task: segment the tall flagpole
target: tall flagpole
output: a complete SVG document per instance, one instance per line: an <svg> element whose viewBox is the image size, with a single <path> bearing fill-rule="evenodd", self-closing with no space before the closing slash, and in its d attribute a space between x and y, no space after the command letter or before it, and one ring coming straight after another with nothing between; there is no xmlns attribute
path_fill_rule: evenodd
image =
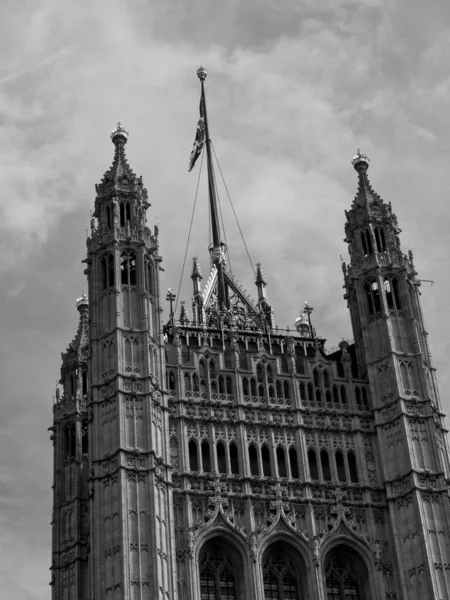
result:
<svg viewBox="0 0 450 600"><path fill-rule="evenodd" d="M219 309L228 308L228 300L226 292L224 275L225 257L224 251L225 245L221 241L219 220L218 215L218 206L216 194L215 182L211 150L211 142L209 132L204 83L208 72L201 66L197 71L197 75L201 82L201 98L205 130L207 161L208 183L211 216L212 238L212 250L211 248L212 262L216 267L218 274L218 301Z"/></svg>

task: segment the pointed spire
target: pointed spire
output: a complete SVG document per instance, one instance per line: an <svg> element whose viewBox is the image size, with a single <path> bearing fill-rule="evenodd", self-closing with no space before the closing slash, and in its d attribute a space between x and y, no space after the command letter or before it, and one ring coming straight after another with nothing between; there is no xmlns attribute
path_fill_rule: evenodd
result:
<svg viewBox="0 0 450 600"><path fill-rule="evenodd" d="M197 257L193 257L193 264L191 278L193 280L202 280L203 278Z"/></svg>
<svg viewBox="0 0 450 600"><path fill-rule="evenodd" d="M263 274L261 263L257 263L256 266L257 267L255 284L258 286L262 284L266 285L267 283L264 273Z"/></svg>
<svg viewBox="0 0 450 600"><path fill-rule="evenodd" d="M74 338L70 343L65 353L62 353L62 372L69 369L77 366L81 363L87 360L89 340L89 306L87 297L84 293L76 302L76 306L79 312L79 321L77 331ZM63 378L60 382L63 383Z"/></svg>
<svg viewBox="0 0 450 600"><path fill-rule="evenodd" d="M369 167L370 159L358 149L357 153L352 160L352 164L358 174L358 189L353 203L353 207L359 206L362 207L369 207L373 203L382 203L382 199L373 189L368 178L367 173Z"/></svg>
<svg viewBox="0 0 450 600"><path fill-rule="evenodd" d="M179 322L184 325L188 324L189 320L186 307L185 305L185 301L181 301L181 306L180 311Z"/></svg>

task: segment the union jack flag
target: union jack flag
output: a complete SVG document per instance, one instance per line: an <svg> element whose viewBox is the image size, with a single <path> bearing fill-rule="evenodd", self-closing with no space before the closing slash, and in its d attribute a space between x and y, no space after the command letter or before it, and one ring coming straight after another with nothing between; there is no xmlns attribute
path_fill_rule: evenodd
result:
<svg viewBox="0 0 450 600"><path fill-rule="evenodd" d="M203 98L201 98L199 112L200 110L200 118L197 124L196 136L194 142L192 151L190 157L188 172L192 170L196 162L202 151L205 141L205 126L203 104Z"/></svg>

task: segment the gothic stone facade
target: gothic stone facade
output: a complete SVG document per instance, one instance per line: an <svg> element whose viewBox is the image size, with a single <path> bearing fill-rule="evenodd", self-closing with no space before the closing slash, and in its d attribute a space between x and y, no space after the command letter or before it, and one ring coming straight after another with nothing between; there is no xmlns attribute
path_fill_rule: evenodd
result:
<svg viewBox="0 0 450 600"><path fill-rule="evenodd" d="M342 266L355 343L341 342L339 351L326 355L323 340L316 337L307 309L292 332L275 328L262 271L257 272L258 303L253 303L226 270L225 275L229 307L221 311L217 305L217 273L214 268L203 290L197 260L192 271L194 292L191 317L183 304L179 318L161 324L158 230L146 227L147 191L127 164L124 150L127 134L120 127L111 135L115 146L114 163L98 186L86 263L90 297L79 299L80 327L64 356L61 374L62 394L57 393L52 431L54 450L54 484L52 586L54 600L417 600L450 598L450 553L449 464L442 413L419 302L419 284L411 255L402 254L396 217L371 187L367 177L368 159L360 154L353 161L359 180L357 196L346 216L346 233L351 263Z"/></svg>

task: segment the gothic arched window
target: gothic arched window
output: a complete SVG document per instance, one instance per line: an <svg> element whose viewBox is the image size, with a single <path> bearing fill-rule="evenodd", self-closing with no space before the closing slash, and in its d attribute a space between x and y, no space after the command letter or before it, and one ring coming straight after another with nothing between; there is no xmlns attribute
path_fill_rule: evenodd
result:
<svg viewBox="0 0 450 600"><path fill-rule="evenodd" d="M115 275L114 262L114 258L113 254L109 253L101 257L100 262L101 275L102 289L107 289L114 286L115 280L114 273Z"/></svg>
<svg viewBox="0 0 450 600"><path fill-rule="evenodd" d="M348 455L348 462L350 474L350 478L353 483L358 483L359 480L358 475L357 465L356 458L355 454L353 452L349 452Z"/></svg>
<svg viewBox="0 0 450 600"><path fill-rule="evenodd" d="M124 285L136 285L136 254L132 251L125 251L121 253L120 263L121 275L121 283Z"/></svg>
<svg viewBox="0 0 450 600"><path fill-rule="evenodd" d="M299 478L298 462L297 457L297 452L295 447L292 445L289 449L289 460L291 472L291 477L295 479Z"/></svg>
<svg viewBox="0 0 450 600"><path fill-rule="evenodd" d="M269 547L264 556L263 563L263 578L264 600L298 600L301 596L299 575L302 570L298 563L300 562L294 552L285 543L280 541Z"/></svg>
<svg viewBox="0 0 450 600"><path fill-rule="evenodd" d="M270 453L269 449L267 445L263 445L261 449L261 455L263 470L263 475L266 476L271 477L272 474L271 471Z"/></svg>
<svg viewBox="0 0 450 600"><path fill-rule="evenodd" d="M211 466L210 449L209 442L205 439L204 439L201 444L202 464L203 468L203 472L211 472Z"/></svg>
<svg viewBox="0 0 450 600"><path fill-rule="evenodd" d="M289 383L286 379L283 383L283 386L284 396L287 400L288 399L290 398Z"/></svg>
<svg viewBox="0 0 450 600"><path fill-rule="evenodd" d="M370 315L375 314L381 312L381 303L380 292L377 281L374 278L365 282L363 287L365 292L368 304L369 313Z"/></svg>
<svg viewBox="0 0 450 600"><path fill-rule="evenodd" d="M325 388L329 388L330 386L330 379L329 374L327 370L324 370L323 375L323 379Z"/></svg>
<svg viewBox="0 0 450 600"><path fill-rule="evenodd" d="M363 251L365 256L367 256L371 254L373 254L372 242L369 229L366 229L361 232L361 239Z"/></svg>
<svg viewBox="0 0 450 600"><path fill-rule="evenodd" d="M200 553L199 567L200 581L200 600L243 600L240 588L240 583L238 576L243 560L234 549L225 540L217 538L205 546Z"/></svg>
<svg viewBox="0 0 450 600"><path fill-rule="evenodd" d="M300 398L303 400L306 400L306 391L304 382L300 382L299 387L300 394Z"/></svg>
<svg viewBox="0 0 450 600"><path fill-rule="evenodd" d="M341 483L346 481L346 476L344 458L343 453L339 450L335 452L336 467L337 471L338 479Z"/></svg>
<svg viewBox="0 0 450 600"><path fill-rule="evenodd" d="M316 453L314 449L310 448L308 451L308 458L309 468L311 480L318 480L319 478L319 474L318 470Z"/></svg>
<svg viewBox="0 0 450 600"><path fill-rule="evenodd" d="M191 471L196 472L199 470L198 465L198 452L197 443L195 439L190 439L188 444L189 460L189 466Z"/></svg>
<svg viewBox="0 0 450 600"><path fill-rule="evenodd" d="M225 446L224 442L220 441L219 441L216 446L217 456L218 472L221 473L225 474L227 473L226 462L226 453Z"/></svg>
<svg viewBox="0 0 450 600"><path fill-rule="evenodd" d="M251 475L255 476L259 475L259 469L258 464L257 449L255 445L251 444L248 448L249 459L250 465L250 469Z"/></svg>
<svg viewBox="0 0 450 600"><path fill-rule="evenodd" d="M238 453L237 446L235 442L231 442L229 445L229 451L230 461L231 473L234 474L239 474L239 466Z"/></svg>
<svg viewBox="0 0 450 600"><path fill-rule="evenodd" d="M384 279L384 289L386 297L387 304L389 309L400 310L401 306L399 292L399 288L398 281L395 277L391 276L385 276Z"/></svg>
<svg viewBox="0 0 450 600"><path fill-rule="evenodd" d="M244 377L242 380L243 389L243 393L245 396L249 395L249 387L247 378Z"/></svg>
<svg viewBox="0 0 450 600"><path fill-rule="evenodd" d="M320 453L321 462L323 478L326 481L331 481L331 472L329 458L328 453L326 450L322 449Z"/></svg>
<svg viewBox="0 0 450 600"><path fill-rule="evenodd" d="M378 252L383 252L386 250L386 246L384 230L382 227L375 227L374 231L377 249Z"/></svg>
<svg viewBox="0 0 450 600"><path fill-rule="evenodd" d="M327 557L325 563L326 596L327 600L361 600L369 598L368 587L369 586L367 569L358 554L350 548L342 544L334 548Z"/></svg>
<svg viewBox="0 0 450 600"><path fill-rule="evenodd" d="M227 375L226 380L226 392L228 395L232 395L233 394L232 381L231 377Z"/></svg>
<svg viewBox="0 0 450 600"><path fill-rule="evenodd" d="M276 454L278 467L278 477L283 478L287 477L287 471L286 464L285 451L283 447L282 446L278 446L276 450Z"/></svg>

